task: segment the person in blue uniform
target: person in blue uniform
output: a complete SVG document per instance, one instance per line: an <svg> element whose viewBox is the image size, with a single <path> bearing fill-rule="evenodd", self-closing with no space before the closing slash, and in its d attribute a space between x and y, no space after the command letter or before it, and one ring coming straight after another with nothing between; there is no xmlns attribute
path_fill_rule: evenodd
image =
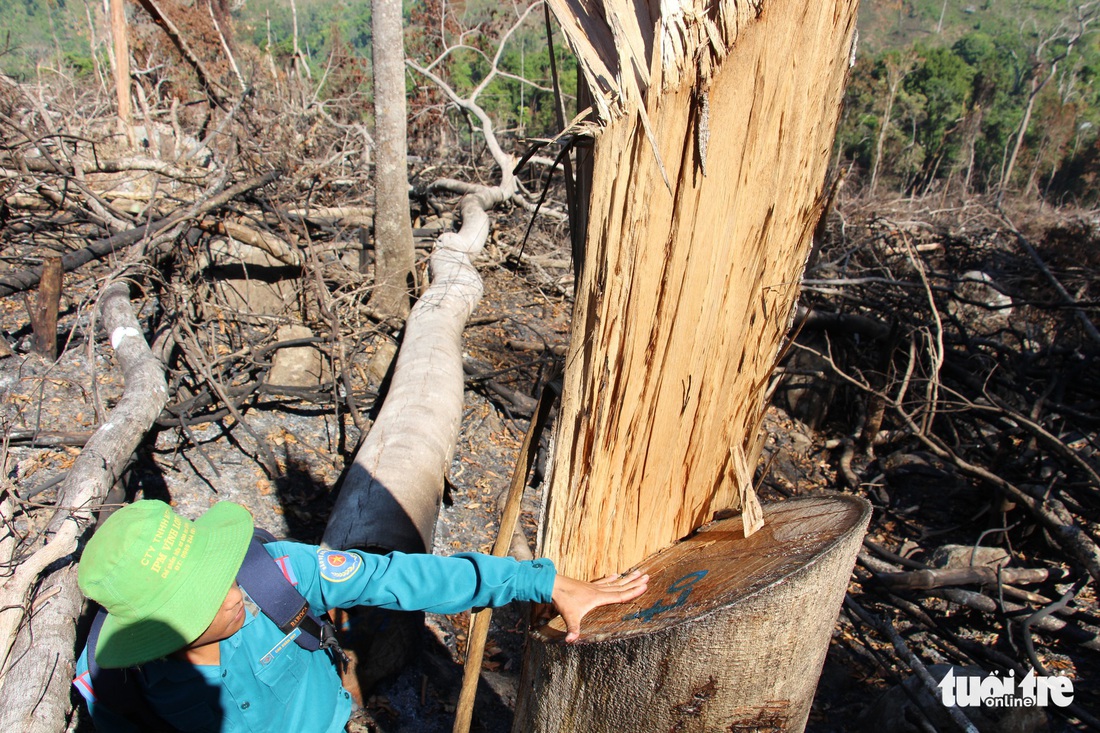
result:
<svg viewBox="0 0 1100 733"><path fill-rule="evenodd" d="M245 507L220 501L194 522L182 517L161 501L142 500L122 508L106 520L86 545L79 564L78 583L83 593L108 611L95 648L96 663L105 668L138 668L147 701L160 717L180 731L331 733L342 731L352 712L352 702L328 653L305 651L256 608L234 580L253 535L253 519ZM550 560L519 561L473 553L445 557L428 554L374 554L357 551L336 551L289 541L276 541L264 546L315 613L361 605L397 610L455 613L475 607L497 607L516 600L553 604L567 625L567 642L578 639L582 617L596 607L631 600L644 592L649 577L635 573L588 583L557 574ZM88 678L86 652L78 659L76 686L84 696L98 731L104 733L137 731L136 727L106 705L98 705Z"/></svg>

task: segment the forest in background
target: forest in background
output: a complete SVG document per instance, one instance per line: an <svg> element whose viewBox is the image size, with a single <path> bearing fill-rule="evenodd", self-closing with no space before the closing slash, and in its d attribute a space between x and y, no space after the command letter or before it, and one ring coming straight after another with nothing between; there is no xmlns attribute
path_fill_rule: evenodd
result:
<svg viewBox="0 0 1100 733"><path fill-rule="evenodd" d="M1092 206L1097 202L1096 176L1100 171L1100 36L1096 32L1100 3L1070 0L864 0L860 10L860 37L836 146L836 165L869 192L1020 195L1058 205ZM230 4L237 42L254 49L253 59L241 65L244 79L292 64L318 83L318 104L338 99L344 122L370 124L370 1L252 0ZM0 68L15 79L51 82L54 74L97 80L106 89L108 62L102 4L69 0L0 0ZM523 7L480 1L454 3L426 0L406 3L406 50L410 58L427 62L461 93L470 90L484 79L492 64L493 40L513 24ZM518 138L547 138L556 134L549 46L541 14L533 14L513 34L498 63L501 73L480 96L483 107L499 122L501 134ZM410 139L415 153L475 140L460 114L444 112L441 96L410 73ZM175 78L159 35L143 32L140 20L132 24L139 63L133 73L151 87L166 84L185 90L185 81ZM573 97L577 67L558 37L555 61L565 97Z"/></svg>

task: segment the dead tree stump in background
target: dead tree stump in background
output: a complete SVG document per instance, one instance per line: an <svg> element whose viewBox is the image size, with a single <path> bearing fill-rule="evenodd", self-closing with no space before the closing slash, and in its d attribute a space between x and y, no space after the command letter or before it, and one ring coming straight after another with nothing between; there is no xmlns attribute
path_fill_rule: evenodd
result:
<svg viewBox="0 0 1100 733"><path fill-rule="evenodd" d="M62 261L60 256L46 258L43 262L42 272L37 297L32 305L29 295L25 297L34 335L34 351L51 361L57 359L57 334L59 307L63 281Z"/></svg>
<svg viewBox="0 0 1100 733"><path fill-rule="evenodd" d="M566 645L560 619L530 634L513 729L517 733L648 733L722 731L803 731L834 626L871 512L869 503L859 497L839 495L791 500L766 507L764 528L745 538L740 517L711 523L689 538L645 560L639 568L652 576L648 592L629 605L601 607L586 617L582 640Z"/></svg>

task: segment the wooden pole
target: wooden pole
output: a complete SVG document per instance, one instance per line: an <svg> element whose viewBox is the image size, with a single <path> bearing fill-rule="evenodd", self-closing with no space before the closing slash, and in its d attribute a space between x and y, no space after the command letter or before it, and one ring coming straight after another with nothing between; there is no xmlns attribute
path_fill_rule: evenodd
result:
<svg viewBox="0 0 1100 733"><path fill-rule="evenodd" d="M44 259L37 297L33 306L27 298L27 306L34 334L34 351L48 359L53 360L57 358L57 329L60 299L63 277L62 259L59 255Z"/></svg>
<svg viewBox="0 0 1100 733"><path fill-rule="evenodd" d="M543 389L519 452L496 538L492 550L492 556L503 557L508 555L519 518L524 488L535 458L537 438L547 423L554 400L549 392L551 387L548 383ZM486 608L473 614L469 634L463 680L452 733L469 733L486 641L492 616L492 608Z"/></svg>
<svg viewBox="0 0 1100 733"><path fill-rule="evenodd" d="M132 113L130 89L130 75L128 37L125 10L125 0L110 0L110 22L115 60L114 71L118 112L118 117L123 130L132 135Z"/></svg>
<svg viewBox="0 0 1100 733"><path fill-rule="evenodd" d="M706 731L760 731L796 733L804 729L835 621L871 514L870 504L850 494L792 500L766 507L764 528L746 539L740 517L708 524L693 536L645 560L638 569L651 575L648 592L629 604L596 609L585 618L585 633L577 643L564 644L565 630L559 619L529 635L512 733L702 733Z"/></svg>

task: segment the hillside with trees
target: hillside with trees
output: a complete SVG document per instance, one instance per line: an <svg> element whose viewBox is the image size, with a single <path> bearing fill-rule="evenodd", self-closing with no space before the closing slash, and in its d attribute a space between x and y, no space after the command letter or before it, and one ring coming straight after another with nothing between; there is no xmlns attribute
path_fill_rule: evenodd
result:
<svg viewBox="0 0 1100 733"><path fill-rule="evenodd" d="M931 191L1004 195L1007 190L1054 203L1095 204L1096 133L1100 100L1095 82L1100 61L1095 25L1097 9L1092 3L989 3L965 8L962 15L947 16L948 3L936 19L929 3L900 3L895 25L878 6L864 14L868 51L857 57L837 147L842 159L857 169L872 192L882 187L908 195L923 195Z"/></svg>
<svg viewBox="0 0 1100 733"><path fill-rule="evenodd" d="M1096 3L1055 0L960 2L934 0L867 1L860 6L858 46L837 145L837 161L859 185L911 195L955 189L964 194L997 194L1009 190L1054 204L1095 204L1100 122L1100 48L1095 27ZM305 76L318 78L320 98L337 98L366 88L370 78L370 3L362 0L335 4L307 0L295 3L253 0L232 9L237 38L281 66L291 61ZM0 54L0 68L19 79L60 62L75 76L103 79L108 62L101 30L98 38L91 10L85 5L4 0L0 5L4 48ZM436 58L443 38L452 36L441 69L458 90L470 90L487 72L487 50L511 20L496 4L471 2L456 6L419 1L405 4L407 47L412 58ZM548 50L542 25L535 18L514 31L497 65L505 72L482 95L482 105L498 120L502 134L539 138L553 135L554 119ZM410 76L408 89L416 109L410 123L438 131L430 109L441 102L428 85ZM570 53L559 53L556 71L567 99L575 95L576 65ZM151 48L147 72L156 76L157 54ZM451 119L457 137L465 134L459 121ZM260 57L248 73L262 73Z"/></svg>

